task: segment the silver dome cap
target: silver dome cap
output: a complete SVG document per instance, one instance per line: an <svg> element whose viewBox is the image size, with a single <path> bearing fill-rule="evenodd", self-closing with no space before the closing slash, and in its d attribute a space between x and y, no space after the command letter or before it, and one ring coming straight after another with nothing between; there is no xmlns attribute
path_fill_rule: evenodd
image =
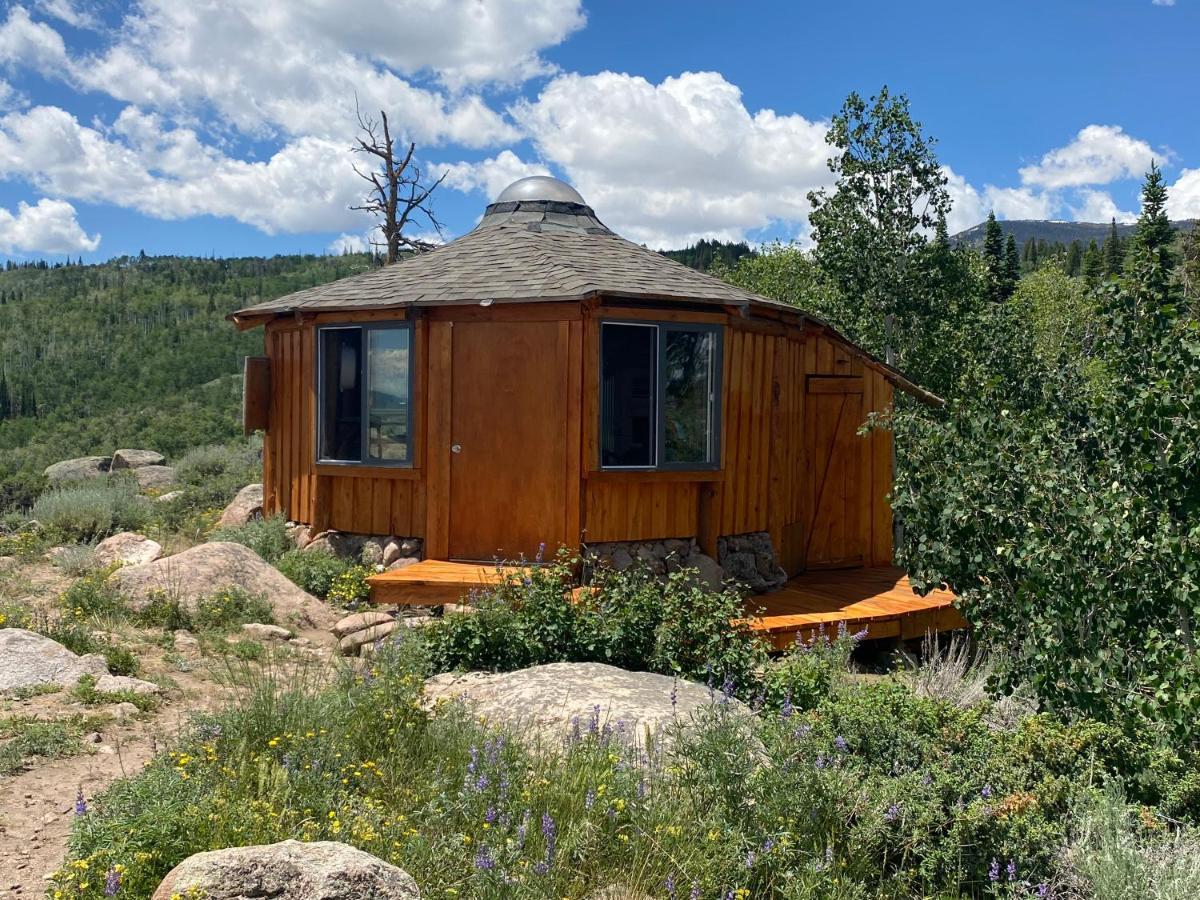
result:
<svg viewBox="0 0 1200 900"><path fill-rule="evenodd" d="M543 201L560 202L587 205L580 194L566 182L550 176L538 175L523 178L514 182L504 189L494 202L499 203L526 201Z"/></svg>

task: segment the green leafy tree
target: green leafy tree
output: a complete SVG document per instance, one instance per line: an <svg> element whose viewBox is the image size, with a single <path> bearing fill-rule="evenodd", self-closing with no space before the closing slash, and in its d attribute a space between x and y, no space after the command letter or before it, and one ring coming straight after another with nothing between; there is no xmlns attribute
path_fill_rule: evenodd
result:
<svg viewBox="0 0 1200 900"><path fill-rule="evenodd" d="M916 312L921 305L917 258L927 242L922 232L933 229L951 207L945 177L933 151L934 143L912 118L907 97L891 94L885 85L869 102L852 92L833 119L825 140L836 151L827 164L837 180L833 192L820 190L809 193L816 261L844 298L852 298L858 309L842 324L853 338L877 353L893 346L901 362L907 361L909 343L924 324Z"/></svg>

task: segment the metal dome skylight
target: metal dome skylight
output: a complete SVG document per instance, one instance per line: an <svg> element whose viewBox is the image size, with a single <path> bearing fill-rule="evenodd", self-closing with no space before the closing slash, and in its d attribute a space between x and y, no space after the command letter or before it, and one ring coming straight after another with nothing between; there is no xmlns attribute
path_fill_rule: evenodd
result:
<svg viewBox="0 0 1200 900"><path fill-rule="evenodd" d="M496 199L496 203L519 201L546 201L572 203L582 205L587 205L580 194L566 182L550 176L538 175L523 178L510 184Z"/></svg>

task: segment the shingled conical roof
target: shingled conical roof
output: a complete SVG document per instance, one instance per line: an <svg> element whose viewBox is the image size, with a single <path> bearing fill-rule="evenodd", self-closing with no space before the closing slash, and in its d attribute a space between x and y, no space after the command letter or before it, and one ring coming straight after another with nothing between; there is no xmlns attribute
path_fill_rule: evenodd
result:
<svg viewBox="0 0 1200 900"><path fill-rule="evenodd" d="M486 211L478 225L469 233L438 248L383 267L242 309L230 316L237 321L300 311L361 310L413 306L581 300L600 295L645 300L670 300L740 306L755 304L786 306L680 264L621 237L605 226L569 185L545 176L537 176L512 184Z"/></svg>

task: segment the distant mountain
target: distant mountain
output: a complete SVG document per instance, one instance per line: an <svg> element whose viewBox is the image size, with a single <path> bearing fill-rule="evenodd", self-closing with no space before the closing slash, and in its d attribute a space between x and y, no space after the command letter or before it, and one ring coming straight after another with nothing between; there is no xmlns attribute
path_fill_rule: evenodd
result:
<svg viewBox="0 0 1200 900"><path fill-rule="evenodd" d="M1046 220L999 220L1005 235L1013 234L1019 247L1032 237L1039 242L1070 244L1075 240L1086 246L1093 238L1100 246L1108 238L1110 223L1093 223ZM953 236L952 241L980 247L983 243L986 223L981 223ZM1135 224L1117 224L1119 237L1126 238L1134 232ZM1197 220L1186 220L1171 223L1178 230L1189 230L1197 225Z"/></svg>
<svg viewBox="0 0 1200 900"><path fill-rule="evenodd" d="M659 251L662 255L700 271L707 271L718 258L726 265L732 268L742 256L754 255L754 251L744 242L726 242L718 240L703 239L684 249Z"/></svg>

